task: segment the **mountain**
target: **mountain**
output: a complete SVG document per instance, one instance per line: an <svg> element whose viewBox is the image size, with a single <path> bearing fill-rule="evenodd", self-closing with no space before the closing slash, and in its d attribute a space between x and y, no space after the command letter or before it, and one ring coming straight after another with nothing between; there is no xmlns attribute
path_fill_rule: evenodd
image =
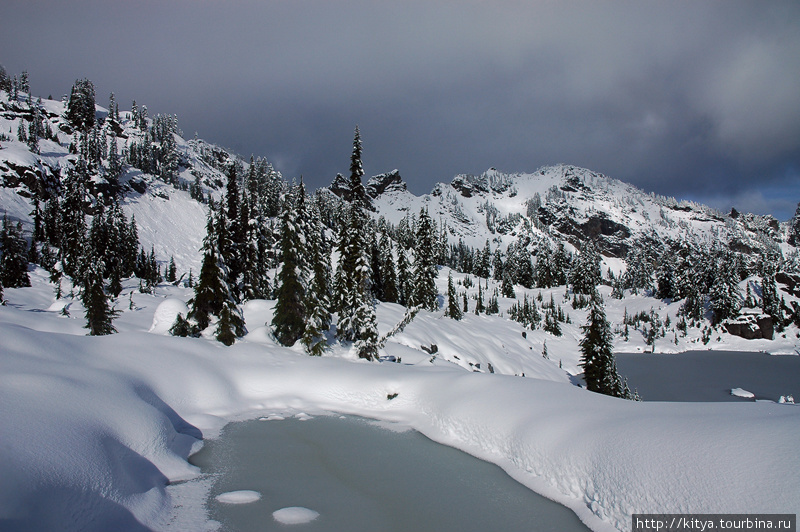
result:
<svg viewBox="0 0 800 532"><path fill-rule="evenodd" d="M418 213L421 208L427 208L432 217L447 226L449 238L479 249L488 240L495 246L506 247L524 234L538 239L567 241L573 249L580 249L587 239L593 240L606 259L624 259L633 242L644 237L662 241L689 241L699 244L721 244L734 251L750 255L781 251L789 255L797 249L789 244L791 222L780 223L774 217L733 212L725 214L703 205L647 193L631 185L587 169L562 164L543 167L532 173L507 174L492 168L480 175L458 175L449 183L437 183L429 194L420 197L410 193L396 170L370 179L367 185L377 214L396 224L409 214Z"/></svg>

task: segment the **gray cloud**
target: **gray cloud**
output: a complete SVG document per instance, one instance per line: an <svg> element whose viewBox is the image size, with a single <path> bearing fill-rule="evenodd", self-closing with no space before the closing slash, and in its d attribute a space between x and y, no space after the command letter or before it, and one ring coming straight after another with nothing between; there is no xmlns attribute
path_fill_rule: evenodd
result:
<svg viewBox="0 0 800 532"><path fill-rule="evenodd" d="M183 129L243 153L266 156L289 177L302 175L314 186L327 184L336 172L347 171L353 127L358 123L363 133L365 168L371 174L398 168L417 194L460 172L479 172L491 166L508 171L531 171L542 165L561 162L583 165L658 193L712 202L722 208L751 204L756 211L788 218L800 196L800 6L795 2L552 2L416 1L397 2L305 0L237 1L188 0L131 2L6 0L0 8L0 60L10 72L29 71L34 92L64 94L78 76L94 80L101 102L113 90L123 103L133 99L155 112L177 113Z"/></svg>

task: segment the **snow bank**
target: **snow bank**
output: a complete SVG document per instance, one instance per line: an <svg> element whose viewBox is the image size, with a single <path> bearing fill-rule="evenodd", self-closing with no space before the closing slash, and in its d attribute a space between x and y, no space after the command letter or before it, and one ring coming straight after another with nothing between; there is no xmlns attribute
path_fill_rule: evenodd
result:
<svg viewBox="0 0 800 532"><path fill-rule="evenodd" d="M190 310L184 301L176 298L168 298L159 304L154 314L152 324L149 332L163 335L168 334L175 322L179 314L186 318Z"/></svg>

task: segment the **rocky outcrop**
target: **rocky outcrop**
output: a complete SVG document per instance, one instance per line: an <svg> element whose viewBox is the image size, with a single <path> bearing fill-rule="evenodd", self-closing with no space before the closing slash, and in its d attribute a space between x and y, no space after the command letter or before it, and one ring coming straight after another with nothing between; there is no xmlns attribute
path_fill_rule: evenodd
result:
<svg viewBox="0 0 800 532"><path fill-rule="evenodd" d="M765 314L746 314L723 321L723 325L729 334L741 337L745 339L767 339L772 340L774 335L774 327L772 317Z"/></svg>
<svg viewBox="0 0 800 532"><path fill-rule="evenodd" d="M385 192L398 191L403 191L407 190L407 186L400 176L399 172L397 169L387 173L377 175L369 179L366 185L366 192L368 196L374 199L376 198Z"/></svg>

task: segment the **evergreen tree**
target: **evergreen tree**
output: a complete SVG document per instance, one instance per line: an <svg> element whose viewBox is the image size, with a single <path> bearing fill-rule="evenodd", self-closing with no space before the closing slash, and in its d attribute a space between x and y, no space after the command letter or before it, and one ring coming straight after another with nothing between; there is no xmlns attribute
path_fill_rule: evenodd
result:
<svg viewBox="0 0 800 532"><path fill-rule="evenodd" d="M738 277L735 271L732 261L728 257L718 262L718 273L709 293L709 302L713 315L713 322L717 324L728 318L736 316L741 308L741 297L738 286Z"/></svg>
<svg viewBox="0 0 800 532"><path fill-rule="evenodd" d="M435 282L438 272L432 251L435 237L433 222L426 209L420 211L417 233L413 279L412 305L421 307L430 311L436 311L438 307L437 293Z"/></svg>
<svg viewBox="0 0 800 532"><path fill-rule="evenodd" d="M356 204L362 208L368 208L369 204L365 188L362 181L364 174L362 159L362 145L359 128L356 126L354 134L353 147L351 157L349 187L349 201Z"/></svg>
<svg viewBox="0 0 800 532"><path fill-rule="evenodd" d="M307 318L304 332L301 340L307 352L312 355L318 356L322 354L328 344L325 335L331 326L330 277L331 273L330 255L324 239L324 228L321 222L318 209L312 207L308 241L309 253L309 260L312 265L310 282L306 297L305 305L307 313Z"/></svg>
<svg viewBox="0 0 800 532"><path fill-rule="evenodd" d="M4 214L0 239L0 284L8 288L27 287L31 286L30 278L28 272L28 259L27 246L22 234L22 225L18 222L15 226Z"/></svg>
<svg viewBox="0 0 800 532"><path fill-rule="evenodd" d="M408 262L406 253L401 244L398 248L397 271L397 277L398 297L397 302L402 305L407 306L410 304L412 286L410 266Z"/></svg>
<svg viewBox="0 0 800 532"><path fill-rule="evenodd" d="M613 351L613 339L610 327L603 309L600 303L593 298L586 325L582 326L584 335L580 342L581 355L580 364L584 371L584 378L588 390L608 395L627 398L629 394L625 388L620 377L617 372Z"/></svg>
<svg viewBox="0 0 800 532"><path fill-rule="evenodd" d="M165 275L165 279L167 282L174 283L177 281L177 272L176 265L174 260L174 256L171 256L169 264Z"/></svg>
<svg viewBox="0 0 800 532"><path fill-rule="evenodd" d="M383 283L383 301L394 303L399 303L398 279L392 248L392 244L387 233L383 232L378 244L379 252L379 266Z"/></svg>
<svg viewBox="0 0 800 532"><path fill-rule="evenodd" d="M493 274L493 279L497 281L501 281L504 276L504 266L501 252L499 247L496 248L494 253L492 262Z"/></svg>
<svg viewBox="0 0 800 532"><path fill-rule="evenodd" d="M373 296L380 301L386 301L385 296L385 285L383 275L383 271L381 267L381 260L379 246L376 231L369 229L369 248L371 271L371 283Z"/></svg>
<svg viewBox="0 0 800 532"><path fill-rule="evenodd" d="M195 321L200 331L204 330L210 325L212 316L218 316L222 309L222 304L228 297L228 292L216 245L217 239L215 232L214 214L213 210L209 212L207 224L207 231L203 247L203 259L200 274L195 289L195 294L190 302L191 308L188 318Z"/></svg>
<svg viewBox="0 0 800 532"><path fill-rule="evenodd" d="M232 346L238 336L244 336L243 320L235 303L231 296L223 301L215 333L216 340L227 346Z"/></svg>
<svg viewBox="0 0 800 532"><path fill-rule="evenodd" d="M669 256L663 256L660 267L657 273L657 286L658 284L657 297L660 299L675 299L677 295L676 278L675 267L673 263L674 259Z"/></svg>
<svg viewBox="0 0 800 532"><path fill-rule="evenodd" d="M60 205L60 220L59 225L61 240L59 245L64 273L74 278L78 278L81 267L81 259L85 254L87 234L87 227L84 210L86 199L86 185L88 181L88 169L83 158L81 156L74 167L69 168L64 186L66 193L63 201Z"/></svg>
<svg viewBox="0 0 800 532"><path fill-rule="evenodd" d="M287 198L282 216L280 235L280 256L281 266L276 279L276 304L272 322L275 336L282 345L291 346L304 334L307 314L306 303L306 295L308 276L305 249L307 233L305 229L308 220L302 218L307 216L304 188L302 182L295 199Z"/></svg>
<svg viewBox="0 0 800 532"><path fill-rule="evenodd" d="M780 327L783 321L783 315L778 297L777 287L775 278L776 270L776 264L771 260L767 259L762 261L761 266L761 288L762 300L761 307L763 312L771 316L774 322Z"/></svg>
<svg viewBox="0 0 800 532"><path fill-rule="evenodd" d="M478 254L476 267L475 270L475 274L481 277L488 279L491 271L491 260L492 256L489 241L487 238L484 249Z"/></svg>
<svg viewBox="0 0 800 532"><path fill-rule="evenodd" d="M227 268L226 281L235 300L239 301L241 293L239 283L239 278L242 272L242 266L240 260L240 250L244 241L244 232L239 215L240 205L237 171L236 164L231 164L228 170L225 203L225 216L219 220L224 222L218 230L220 241L220 254Z"/></svg>
<svg viewBox="0 0 800 532"><path fill-rule="evenodd" d="M626 257L626 263L627 267L623 279L623 286L631 290L633 294L638 294L639 290L647 291L652 290L653 266L651 260L651 253L646 245L644 240L641 239L634 242Z"/></svg>
<svg viewBox="0 0 800 532"><path fill-rule="evenodd" d="M503 274L502 278L501 291L503 297L510 298L515 298L516 296L513 284L510 279L510 275Z"/></svg>
<svg viewBox="0 0 800 532"><path fill-rule="evenodd" d="M119 178L123 172L123 165L118 150L118 145L116 136L112 134L108 152L108 168L106 173L106 177L110 184L114 187L118 186Z"/></svg>
<svg viewBox="0 0 800 532"><path fill-rule="evenodd" d="M600 256L592 242L587 240L572 267L569 280L572 286L572 291L578 294L593 295L596 291L596 286L601 283Z"/></svg>
<svg viewBox="0 0 800 532"><path fill-rule="evenodd" d="M118 332L113 325L113 319L118 315L118 311L112 309L104 287L102 272L103 268L101 260L93 256L88 259L83 278L83 284L82 301L86 311L85 317L87 322L85 328L89 329L89 335L95 336L112 334Z"/></svg>
<svg viewBox="0 0 800 532"><path fill-rule="evenodd" d="M463 316L461 308L460 308L451 273L448 276L448 284L447 307L444 315L455 320L460 320Z"/></svg>
<svg viewBox="0 0 800 532"><path fill-rule="evenodd" d="M68 104L65 113L65 117L72 127L80 131L87 132L95 125L95 90L91 81L87 79L76 80L72 88Z"/></svg>
<svg viewBox="0 0 800 532"><path fill-rule="evenodd" d="M362 150L359 130L356 126L351 157L349 188L350 203L345 213L339 244L339 263L336 273L336 287L339 317L337 324L337 336L340 340L353 341L359 357L372 360L378 357L378 344L377 321L375 313L375 302L372 289L372 272L370 247L366 232L369 225L365 209L369 207L368 200L362 181L364 173L361 159Z"/></svg>

